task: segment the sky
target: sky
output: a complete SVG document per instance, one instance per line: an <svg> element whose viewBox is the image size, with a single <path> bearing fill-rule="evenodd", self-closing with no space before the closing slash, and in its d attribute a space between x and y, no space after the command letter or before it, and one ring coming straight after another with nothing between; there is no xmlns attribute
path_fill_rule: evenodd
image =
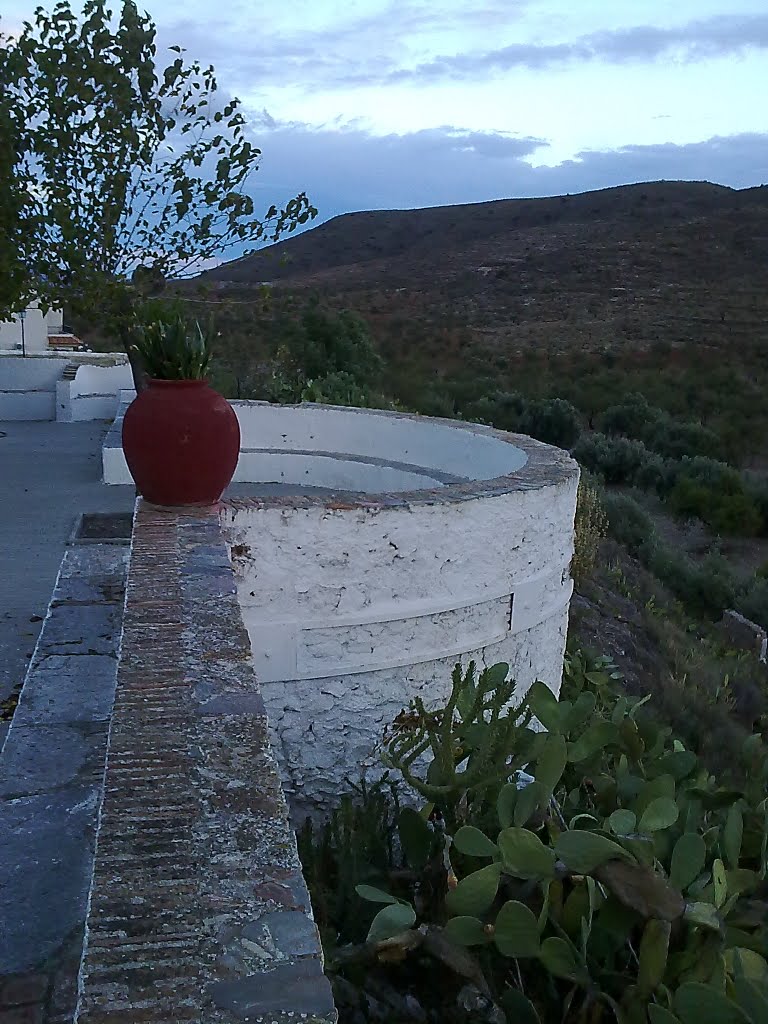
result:
<svg viewBox="0 0 768 1024"><path fill-rule="evenodd" d="M190 57L215 65L221 89L242 99L252 134L263 152L262 163L252 187L265 206L306 189L322 220L352 210L415 207L578 192L642 180L669 179L707 180L739 188L768 182L768 0L480 0L230 0L217 6L208 0L154 0L146 5L158 26L159 49L179 43ZM2 0L2 30L8 31L33 12L34 2Z"/></svg>

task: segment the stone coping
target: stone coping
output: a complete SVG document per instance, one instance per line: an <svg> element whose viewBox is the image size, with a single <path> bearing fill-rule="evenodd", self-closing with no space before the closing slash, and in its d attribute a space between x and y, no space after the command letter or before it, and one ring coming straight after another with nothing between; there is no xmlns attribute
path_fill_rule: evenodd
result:
<svg viewBox="0 0 768 1024"><path fill-rule="evenodd" d="M139 500L135 517L115 704L110 733L105 791L90 902L78 1024L202 1024L328 1022L337 1020L329 984L323 973L321 949L275 763L268 743L266 714L251 666L249 641L241 617L229 555L221 534L217 509L157 510Z"/></svg>

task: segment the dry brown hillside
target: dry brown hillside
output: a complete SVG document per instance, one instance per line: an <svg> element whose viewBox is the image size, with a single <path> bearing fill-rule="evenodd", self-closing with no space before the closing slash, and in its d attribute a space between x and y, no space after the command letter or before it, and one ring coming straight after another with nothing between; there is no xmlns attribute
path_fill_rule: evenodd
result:
<svg viewBox="0 0 768 1024"><path fill-rule="evenodd" d="M302 234L204 274L199 281L233 292L266 281L294 290L314 289L379 321L414 319L469 328L477 342L503 343L510 356L534 346L563 351L575 346L596 351L617 345L643 349L657 342L674 344L693 341L715 347L768 338L768 186L737 191L708 183L654 182L567 196L401 211L348 213Z"/></svg>

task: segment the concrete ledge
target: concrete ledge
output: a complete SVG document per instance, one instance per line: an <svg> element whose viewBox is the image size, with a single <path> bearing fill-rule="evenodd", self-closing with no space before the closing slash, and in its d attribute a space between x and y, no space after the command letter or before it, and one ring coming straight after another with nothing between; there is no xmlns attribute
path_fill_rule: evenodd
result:
<svg viewBox="0 0 768 1024"><path fill-rule="evenodd" d="M321 950L267 733L266 712L251 669L248 636L242 624L233 574L215 510L160 512L139 501L135 522L115 708L110 735L105 798L95 864L78 1024L142 1024L251 1022L336 1021L330 987L323 973Z"/></svg>

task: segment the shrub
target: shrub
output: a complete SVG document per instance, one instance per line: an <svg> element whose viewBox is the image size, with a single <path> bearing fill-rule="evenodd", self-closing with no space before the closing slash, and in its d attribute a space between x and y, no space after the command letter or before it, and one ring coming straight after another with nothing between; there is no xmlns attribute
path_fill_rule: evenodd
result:
<svg viewBox="0 0 768 1024"><path fill-rule="evenodd" d="M656 530L650 517L633 497L607 492L603 499L607 520L608 533L615 539L626 546L630 553L636 555L644 548L649 548L656 543Z"/></svg>
<svg viewBox="0 0 768 1024"><path fill-rule="evenodd" d="M500 429L529 435L546 443L570 450L579 438L581 429L578 412L571 403L562 399L529 399L517 392L498 392L471 402L463 411L467 418L492 424Z"/></svg>
<svg viewBox="0 0 768 1024"><path fill-rule="evenodd" d="M606 535L608 522L598 490L586 477L582 476L579 486L574 526L574 552L570 570L576 586L581 586L591 575L595 566L600 540Z"/></svg>
<svg viewBox="0 0 768 1024"><path fill-rule="evenodd" d="M754 580L735 601L736 610L768 631L768 576L757 576Z"/></svg>
<svg viewBox="0 0 768 1024"><path fill-rule="evenodd" d="M600 419L601 429L609 435L622 434L630 438L642 441L646 447L662 456L679 459L684 456L694 457L699 455L717 457L723 454L723 445L716 434L698 423L679 421L662 409L650 405L642 394L629 394L619 405L609 407Z"/></svg>
<svg viewBox="0 0 768 1024"><path fill-rule="evenodd" d="M408 977L409 960L436 1010L427 1018L421 1006L417 1020L616 1021L622 1024L700 1024L704 1021L762 1022L768 1013L768 942L765 879L768 874L768 758L758 735L744 743L739 772L723 784L702 768L696 755L642 713L647 698L632 701L614 690L617 674L610 662L569 654L561 701L542 683L535 683L517 706L509 705L515 689L505 664L481 672L456 666L448 704L432 711L418 698L398 718L385 740L384 760L424 807L403 807L397 814L399 844L386 871L358 862L356 909L370 921L365 944L333 949L347 937L337 932L326 948L328 969L345 973L344 993L351 977L379 992ZM474 1016L456 1014L455 1004L466 1005L467 978L476 991ZM427 980L429 963L439 964L440 983ZM334 922L320 921L327 937ZM330 849L335 838L326 832L323 840ZM375 976L387 970L386 986Z"/></svg>
<svg viewBox="0 0 768 1024"><path fill-rule="evenodd" d="M665 545L656 544L644 560L646 567L658 577L685 605L691 611L717 619L725 609L733 604L737 591L737 584L728 562L720 556L711 554L700 562L695 562L682 552Z"/></svg>
<svg viewBox="0 0 768 1024"><path fill-rule="evenodd" d="M604 434L596 433L589 436L583 436L574 447L573 455L583 466L592 472L600 474L608 484L634 483L638 472L649 460L648 452L642 442L630 440L626 438L610 438Z"/></svg>
<svg viewBox="0 0 768 1024"><path fill-rule="evenodd" d="M528 403L520 419L520 431L546 443L569 450L576 444L581 432L580 422L578 412L571 403L559 398L533 400Z"/></svg>

